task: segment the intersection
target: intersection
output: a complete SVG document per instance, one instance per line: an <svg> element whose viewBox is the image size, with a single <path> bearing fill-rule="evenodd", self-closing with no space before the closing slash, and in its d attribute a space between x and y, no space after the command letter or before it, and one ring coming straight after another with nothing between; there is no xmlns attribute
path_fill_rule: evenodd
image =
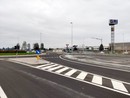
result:
<svg viewBox="0 0 130 98"><path fill-rule="evenodd" d="M50 92L54 95L53 98L62 97L63 98L102 98L106 97L115 98L129 98L130 94L130 89L129 72L125 72L120 70L109 69L98 67L91 66L91 65L78 62L68 59L64 58L63 60L59 54L51 53L50 54L41 56L42 59L38 61L37 62L36 57L17 58L3 59L0 60L1 64L0 69L1 69L0 82L2 88L7 97L8 98L22 98L23 94L25 98L43 98L43 96L46 98L52 98L50 94ZM37 89L38 91L39 89L38 94L37 93ZM117 72L115 75L115 71ZM120 76L118 74L119 72Z"/></svg>

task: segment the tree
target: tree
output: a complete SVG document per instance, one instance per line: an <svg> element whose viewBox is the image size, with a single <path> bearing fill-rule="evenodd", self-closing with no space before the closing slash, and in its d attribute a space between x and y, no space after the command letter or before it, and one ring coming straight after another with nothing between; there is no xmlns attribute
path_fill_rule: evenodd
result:
<svg viewBox="0 0 130 98"><path fill-rule="evenodd" d="M99 51L103 51L104 49L104 47L102 43L99 48Z"/></svg>
<svg viewBox="0 0 130 98"><path fill-rule="evenodd" d="M15 46L13 47L17 50L21 49L20 48L20 47L19 43Z"/></svg>
<svg viewBox="0 0 130 98"><path fill-rule="evenodd" d="M29 42L27 45L27 50L30 51L31 50L31 46Z"/></svg>
<svg viewBox="0 0 130 98"><path fill-rule="evenodd" d="M74 45L73 48L74 52L75 51L79 50L77 49L77 45Z"/></svg>
<svg viewBox="0 0 130 98"><path fill-rule="evenodd" d="M42 42L41 45L40 49L43 50L44 50L44 44Z"/></svg>
<svg viewBox="0 0 130 98"><path fill-rule="evenodd" d="M39 50L39 44L37 43L35 43L33 49L35 50Z"/></svg>

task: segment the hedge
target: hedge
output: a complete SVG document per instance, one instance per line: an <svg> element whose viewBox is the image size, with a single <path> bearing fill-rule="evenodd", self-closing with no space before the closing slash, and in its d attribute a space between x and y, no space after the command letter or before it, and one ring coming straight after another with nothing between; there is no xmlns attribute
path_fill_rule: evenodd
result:
<svg viewBox="0 0 130 98"><path fill-rule="evenodd" d="M18 53L16 52L21 53L26 53L26 51L20 50L16 51L18 50L0 50L0 53Z"/></svg>

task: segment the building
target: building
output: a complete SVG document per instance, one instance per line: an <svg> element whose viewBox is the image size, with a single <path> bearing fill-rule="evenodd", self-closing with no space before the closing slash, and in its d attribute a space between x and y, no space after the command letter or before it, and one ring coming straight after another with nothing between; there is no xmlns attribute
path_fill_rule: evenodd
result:
<svg viewBox="0 0 130 98"><path fill-rule="evenodd" d="M99 47L101 46L86 46L87 51L88 50L92 50L99 51ZM108 46L104 46L104 50L108 50L109 47Z"/></svg>
<svg viewBox="0 0 130 98"><path fill-rule="evenodd" d="M129 52L130 54L130 42L122 42L118 43L115 43L114 46L114 50L118 52ZM108 45L111 46L111 44Z"/></svg>
<svg viewBox="0 0 130 98"><path fill-rule="evenodd" d="M22 45L22 46L21 50L25 50L26 52L27 48L27 44L25 40Z"/></svg>

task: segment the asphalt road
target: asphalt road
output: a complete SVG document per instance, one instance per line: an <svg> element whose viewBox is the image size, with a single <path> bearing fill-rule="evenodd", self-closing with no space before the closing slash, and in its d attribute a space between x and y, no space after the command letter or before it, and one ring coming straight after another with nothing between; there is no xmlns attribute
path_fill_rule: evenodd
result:
<svg viewBox="0 0 130 98"><path fill-rule="evenodd" d="M69 61L64 60L59 58L59 54L51 53L52 54L45 55L44 54L43 59L56 63L71 67L85 71L96 74L104 76L115 79L123 81L130 83L130 72L126 72L118 70L110 69L103 68L94 66L90 66L94 64L90 64L84 63L85 64L78 62L72 62L71 60Z"/></svg>
<svg viewBox="0 0 130 98"><path fill-rule="evenodd" d="M74 83L72 87L74 87L74 89L78 87L77 85L77 81L75 82L74 80L70 80L66 78L60 77L47 72L42 71L32 68L10 62L6 61L0 61L0 84L8 98L90 98L86 95L81 93L70 88L65 86L66 85L71 86L71 83ZM62 84L59 84L60 83ZM62 85L63 84L65 85Z"/></svg>
<svg viewBox="0 0 130 98"><path fill-rule="evenodd" d="M129 98L129 96L125 95L124 94L109 90L93 85L79 81L70 78L64 77L63 76L48 72L48 71L41 70L23 65L14 63L8 61L2 60L0 60L0 85L4 91L8 98ZM60 59L58 54L50 54L43 57L44 59L68 66L82 70L88 71L91 72L98 74L104 75L104 77L107 73L114 72L114 70L100 69L102 68L99 69L95 67L91 68L91 66L87 66L83 64L79 64L66 61ZM122 74L126 74L126 78L120 77L118 76L119 79L130 81L128 73L123 72L119 72ZM108 75L108 76L117 78L116 76L118 73L117 71L117 74Z"/></svg>

